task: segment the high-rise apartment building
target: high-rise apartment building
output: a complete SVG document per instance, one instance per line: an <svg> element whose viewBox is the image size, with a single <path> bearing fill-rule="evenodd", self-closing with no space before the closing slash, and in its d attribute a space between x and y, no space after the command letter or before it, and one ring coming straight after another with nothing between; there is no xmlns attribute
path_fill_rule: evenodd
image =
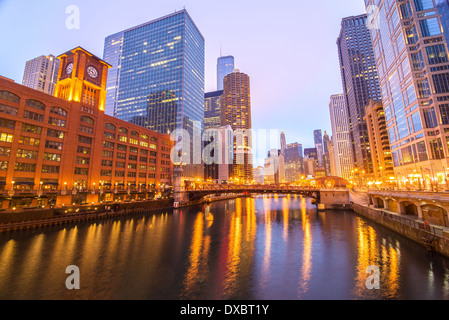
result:
<svg viewBox="0 0 449 320"><path fill-rule="evenodd" d="M250 79L248 75L237 70L235 70L224 78L224 87L222 99L222 126L230 125L234 131L234 160L233 177L239 179L239 181L252 181L252 139L250 129L252 128L251 117Z"/></svg>
<svg viewBox="0 0 449 320"><path fill-rule="evenodd" d="M221 97L224 91L217 91L213 92L205 93L204 106L204 130L211 128L219 127L221 124Z"/></svg>
<svg viewBox="0 0 449 320"><path fill-rule="evenodd" d="M335 165L335 175L349 181L354 165L352 150L352 143L350 137L350 129L348 111L346 104L344 94L331 95L329 106L330 116L332 131L332 141L334 153Z"/></svg>
<svg viewBox="0 0 449 320"><path fill-rule="evenodd" d="M386 183L390 181L390 177L394 177L393 164L389 141L387 128L386 127L385 113L381 102L377 102L371 101L369 105L366 107L365 116L365 120L367 124L373 164L373 177L376 182Z"/></svg>
<svg viewBox="0 0 449 320"><path fill-rule="evenodd" d="M348 110L350 134L354 159L354 164L360 173L363 171L368 174L372 172L372 167L368 135L365 121L363 119L366 106L370 100L379 101L382 99L379 85L377 72L370 32L367 26L367 14L357 16L353 16L342 19L340 33L337 42L344 97Z"/></svg>
<svg viewBox="0 0 449 320"><path fill-rule="evenodd" d="M60 63L58 59L52 55L44 55L28 61L26 63L22 84L33 89L52 95L54 94L55 87L57 80L59 69L59 65Z"/></svg>
<svg viewBox="0 0 449 320"><path fill-rule="evenodd" d="M205 43L204 38L186 10L182 10L174 13L112 35L105 39L104 60L112 65L109 81L107 87L111 92L107 95L106 109L120 119L124 120L161 133L166 133L182 128L192 133L195 125L199 130L203 130L204 106L204 71Z"/></svg>
<svg viewBox="0 0 449 320"><path fill-rule="evenodd" d="M217 58L217 91L221 91L224 87L223 84L224 79L228 74L232 73L235 67L234 57L232 56L224 56Z"/></svg>
<svg viewBox="0 0 449 320"><path fill-rule="evenodd" d="M449 70L448 47L444 32L447 28L447 1L420 0L396 1L380 1L366 0L366 6L376 5L378 9L377 24L371 27L375 58L383 100L383 105L396 179L399 185L424 181L424 186L429 188L431 184L444 183L447 176L449 149ZM416 176L420 179L411 179Z"/></svg>

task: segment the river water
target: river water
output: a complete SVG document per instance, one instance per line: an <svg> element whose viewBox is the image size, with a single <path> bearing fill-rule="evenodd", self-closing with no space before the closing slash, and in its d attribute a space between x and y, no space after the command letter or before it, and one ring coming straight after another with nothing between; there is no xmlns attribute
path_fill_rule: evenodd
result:
<svg viewBox="0 0 449 320"><path fill-rule="evenodd" d="M334 211L318 212L308 198L272 195L215 202L210 205L186 208L130 217L116 218L95 223L30 230L0 234L0 299L69 299L208 300L240 299L245 300L302 300L429 299L441 300L449 298L449 259L428 252L424 247L358 216L351 211ZM79 273L79 289L68 290L66 280L77 274L66 273L67 266L77 266ZM378 270L378 274L372 274L372 270Z"/></svg>

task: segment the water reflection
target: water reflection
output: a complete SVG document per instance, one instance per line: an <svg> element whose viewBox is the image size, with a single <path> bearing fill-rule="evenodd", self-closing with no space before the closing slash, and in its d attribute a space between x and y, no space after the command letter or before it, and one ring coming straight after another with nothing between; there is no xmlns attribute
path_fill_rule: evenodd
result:
<svg viewBox="0 0 449 320"><path fill-rule="evenodd" d="M428 253L424 248L355 215L351 212L339 211L318 212L309 199L298 196L275 196L237 199L177 210L76 226L29 231L0 235L0 299L269 299L449 299L449 281L448 260ZM65 287L67 265L79 265L81 276L81 289L69 291ZM380 290L370 290L366 288L367 268L372 265L380 267Z"/></svg>

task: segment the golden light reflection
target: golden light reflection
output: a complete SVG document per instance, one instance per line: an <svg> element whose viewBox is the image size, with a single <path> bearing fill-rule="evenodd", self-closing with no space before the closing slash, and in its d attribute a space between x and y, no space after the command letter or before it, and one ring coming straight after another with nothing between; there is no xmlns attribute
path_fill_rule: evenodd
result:
<svg viewBox="0 0 449 320"><path fill-rule="evenodd" d="M288 234L289 220L289 207L290 203L289 202L289 198L284 197L282 200L283 221L283 237L284 241L287 241Z"/></svg>
<svg viewBox="0 0 449 320"><path fill-rule="evenodd" d="M256 232L257 227L256 210L255 199L251 197L252 198L246 198L246 234L246 239L251 245L252 243L252 250L254 250L254 243Z"/></svg>
<svg viewBox="0 0 449 320"><path fill-rule="evenodd" d="M305 198L301 198L301 216L302 224L304 235L302 267L301 272L301 277L299 283L299 288L298 292L300 296L304 295L308 291L309 287L309 282L311 278L312 260L312 255L311 257L312 249L312 243L311 228L309 219L307 215L307 204Z"/></svg>
<svg viewBox="0 0 449 320"><path fill-rule="evenodd" d="M0 283L3 287L3 284L5 284L5 280L4 277L7 277L8 274L12 273L11 267L14 261L14 258L17 244L15 240L11 239L3 246L3 249L0 254Z"/></svg>
<svg viewBox="0 0 449 320"><path fill-rule="evenodd" d="M271 202L270 198L265 198L264 196L263 200L263 204L265 217L265 248L263 260L261 281L263 286L267 283L269 276L269 271L271 256L271 251L272 233L271 226L272 228L271 221Z"/></svg>
<svg viewBox="0 0 449 320"><path fill-rule="evenodd" d="M400 261L400 253L399 249L385 243L385 239L380 245L378 242L376 231L360 218L357 216L358 251L355 283L355 292L356 296L365 296L370 291L366 286L366 281L370 275L367 271L368 267L375 266L379 268L380 274L380 288L384 296L389 299L398 297L400 271L399 267ZM370 293L375 294L375 290Z"/></svg>

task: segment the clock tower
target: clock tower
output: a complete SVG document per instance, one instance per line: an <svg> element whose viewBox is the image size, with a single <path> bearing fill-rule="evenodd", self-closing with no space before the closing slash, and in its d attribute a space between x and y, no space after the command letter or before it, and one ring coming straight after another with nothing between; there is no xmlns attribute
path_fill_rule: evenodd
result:
<svg viewBox="0 0 449 320"><path fill-rule="evenodd" d="M55 89L55 96L62 99L82 103L84 106L104 111L106 96L106 84L108 69L112 66L81 47L78 47L58 56L60 60L60 66L58 80Z"/></svg>

